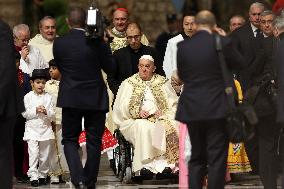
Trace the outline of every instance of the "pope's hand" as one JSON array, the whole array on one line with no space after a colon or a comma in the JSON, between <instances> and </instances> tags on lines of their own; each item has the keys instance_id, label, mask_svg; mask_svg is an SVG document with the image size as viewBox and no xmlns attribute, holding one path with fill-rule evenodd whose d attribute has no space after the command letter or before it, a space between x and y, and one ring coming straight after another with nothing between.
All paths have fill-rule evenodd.
<instances>
[{"instance_id":1,"label":"pope's hand","mask_svg":"<svg viewBox=\"0 0 284 189\"><path fill-rule=\"evenodd\" d=\"M148 117L150 116L148 115L150 115L148 111L141 110L139 113L139 116L144 119Z\"/></svg>"}]
</instances>

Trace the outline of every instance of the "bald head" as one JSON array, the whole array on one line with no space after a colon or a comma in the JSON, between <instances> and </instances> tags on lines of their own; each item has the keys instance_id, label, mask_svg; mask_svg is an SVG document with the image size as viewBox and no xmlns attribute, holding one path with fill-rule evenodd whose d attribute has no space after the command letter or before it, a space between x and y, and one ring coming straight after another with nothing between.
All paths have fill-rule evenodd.
<instances>
[{"instance_id":1,"label":"bald head","mask_svg":"<svg viewBox=\"0 0 284 189\"><path fill-rule=\"evenodd\" d=\"M199 26L210 28L208 29L213 29L213 28L216 24L216 19L213 13L207 10L202 10L204 11L200 11L196 16L195 21L197 25L197 27L201 27Z\"/></svg>"}]
</instances>

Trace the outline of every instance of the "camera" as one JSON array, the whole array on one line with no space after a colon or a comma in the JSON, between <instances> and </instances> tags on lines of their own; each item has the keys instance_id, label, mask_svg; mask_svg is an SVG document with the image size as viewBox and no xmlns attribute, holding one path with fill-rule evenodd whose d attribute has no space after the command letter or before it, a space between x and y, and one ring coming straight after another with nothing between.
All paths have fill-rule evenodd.
<instances>
[{"instance_id":1,"label":"camera","mask_svg":"<svg viewBox=\"0 0 284 189\"><path fill-rule=\"evenodd\" d=\"M104 38L106 28L110 25L110 21L107 20L105 16L102 15L98 8L96 8L93 1L87 12L87 21L86 36L91 39L103 39L103 36Z\"/></svg>"}]
</instances>

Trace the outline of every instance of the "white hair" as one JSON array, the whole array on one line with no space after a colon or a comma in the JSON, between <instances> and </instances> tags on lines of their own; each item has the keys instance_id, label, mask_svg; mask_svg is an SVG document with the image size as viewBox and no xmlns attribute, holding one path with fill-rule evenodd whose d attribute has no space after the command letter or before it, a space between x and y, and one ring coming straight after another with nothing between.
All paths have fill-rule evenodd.
<instances>
[{"instance_id":1,"label":"white hair","mask_svg":"<svg viewBox=\"0 0 284 189\"><path fill-rule=\"evenodd\" d=\"M24 31L25 32L30 33L29 26L25 24L20 24L15 26L14 26L13 30L13 34L18 37L20 32Z\"/></svg>"},{"instance_id":2,"label":"white hair","mask_svg":"<svg viewBox=\"0 0 284 189\"><path fill-rule=\"evenodd\" d=\"M152 56L150 55L142 55L139 60L139 61L143 59L146 60L150 60L150 61L154 62L154 60Z\"/></svg>"},{"instance_id":3,"label":"white hair","mask_svg":"<svg viewBox=\"0 0 284 189\"><path fill-rule=\"evenodd\" d=\"M259 2L254 2L256 3L252 3L250 6L249 11L251 11L252 7L256 7L261 8L264 10L265 9L265 5L264 4Z\"/></svg>"}]
</instances>

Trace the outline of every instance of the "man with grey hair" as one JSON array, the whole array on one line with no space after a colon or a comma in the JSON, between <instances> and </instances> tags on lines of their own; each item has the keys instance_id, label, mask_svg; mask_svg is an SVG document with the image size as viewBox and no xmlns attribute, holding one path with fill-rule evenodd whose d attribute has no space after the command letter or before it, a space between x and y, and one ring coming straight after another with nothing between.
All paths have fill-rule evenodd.
<instances>
[{"instance_id":1,"label":"man with grey hair","mask_svg":"<svg viewBox=\"0 0 284 189\"><path fill-rule=\"evenodd\" d=\"M277 170L277 142L279 134L279 128L276 122L276 113L271 89L276 86L275 85L276 76L274 72L274 67L272 63L272 60L274 52L274 48L276 45L276 41L273 35L273 28L272 23L275 16L272 11L268 10L264 10L260 15L260 28L262 32L262 38L260 47L262 53L258 57L258 61L254 61L254 64L250 65L250 71L252 76L248 90L247 90L249 94L252 91L256 91L253 100L248 100L254 107L258 117L258 122L255 128L258 135L258 139L257 144L259 148L259 173L260 177L265 189L267 188L276 189L277 185L276 180L278 171Z\"/></svg>"},{"instance_id":2,"label":"man with grey hair","mask_svg":"<svg viewBox=\"0 0 284 189\"><path fill-rule=\"evenodd\" d=\"M187 125L192 146L192 153L189 165L189 188L202 188L202 181L208 170L208 188L220 189L225 187L225 180L226 164L228 152L227 150L229 142L226 130L226 119L228 103L224 88L224 81L216 49L215 40L213 33L216 29L216 23L215 16L209 11L201 11L196 15L195 20L197 27L197 31L190 40L184 40L178 44L177 57L177 69L179 78L184 82L184 89L180 97L176 115L176 119L181 122L186 123ZM226 61L231 69L237 70L246 66L243 58L240 54L234 47L231 40L225 37L221 37L221 43Z\"/></svg>"},{"instance_id":3,"label":"man with grey hair","mask_svg":"<svg viewBox=\"0 0 284 189\"><path fill-rule=\"evenodd\" d=\"M14 38L14 42L16 49L20 52L21 56L20 64L19 68L25 73L31 75L32 71L35 69L44 69L49 67L47 63L41 54L39 49L33 46L29 45L28 44L28 43L30 39L30 31L28 26L24 24L20 24L15 26L14 25L13 32Z\"/></svg>"},{"instance_id":4,"label":"man with grey hair","mask_svg":"<svg viewBox=\"0 0 284 189\"><path fill-rule=\"evenodd\" d=\"M35 47L39 48L40 51L46 62L49 62L52 58L53 60L53 55L52 50L53 46L53 42L56 36L56 22L54 18L50 16L46 16L42 18L39 23L39 31L40 33L38 34L30 40L29 45L35 46Z\"/></svg>"},{"instance_id":5,"label":"man with grey hair","mask_svg":"<svg viewBox=\"0 0 284 189\"><path fill-rule=\"evenodd\" d=\"M239 15L235 15L231 17L230 22L230 27L229 25L230 32L232 32L245 24L245 18L243 16Z\"/></svg>"},{"instance_id":6,"label":"man with grey hair","mask_svg":"<svg viewBox=\"0 0 284 189\"><path fill-rule=\"evenodd\" d=\"M251 87L252 76L251 71L256 63L257 61L261 60L261 56L263 56L263 52L261 48L261 40L264 38L260 29L260 15L264 10L265 8L263 4L258 2L256 2L250 5L249 12L249 22L245 24L241 27L231 33L231 37L233 40L234 44L240 52L244 57L247 62L248 67L244 70L237 74L236 72L237 78L240 82L244 93ZM253 173L258 173L258 138L257 134L247 142L245 144L246 151L252 167Z\"/></svg>"},{"instance_id":7,"label":"man with grey hair","mask_svg":"<svg viewBox=\"0 0 284 189\"><path fill-rule=\"evenodd\" d=\"M280 124L283 129L284 117L284 52L284 16L281 15L275 19L273 23L274 29L274 34L278 39L279 40L277 49L275 54L274 61L275 65L277 69L278 92L277 111L277 122L280 123ZM281 137L282 138L280 144L281 150L281 156L283 161L284 153L284 146L283 133ZM284 185L284 178L282 175L282 189ZM284 164L282 160L282 171L284 170Z\"/></svg>"}]
</instances>

